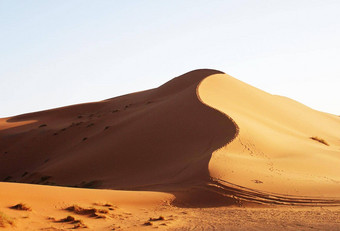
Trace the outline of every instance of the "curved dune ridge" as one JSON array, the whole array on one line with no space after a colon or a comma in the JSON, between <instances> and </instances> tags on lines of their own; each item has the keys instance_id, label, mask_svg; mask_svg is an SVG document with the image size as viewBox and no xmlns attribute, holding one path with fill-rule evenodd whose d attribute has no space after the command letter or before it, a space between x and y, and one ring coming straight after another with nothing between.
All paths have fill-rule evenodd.
<instances>
[{"instance_id":1,"label":"curved dune ridge","mask_svg":"<svg viewBox=\"0 0 340 231\"><path fill-rule=\"evenodd\" d=\"M213 151L221 147L234 138L236 131L234 124L221 113L201 103L197 97L196 90L199 82L207 76L222 72L211 70L197 70L178 77L155 89L122 96L99 102L72 106L22 115L6 119L1 131L0 148L0 176L2 180L30 183L83 187L140 190L173 191L190 189L195 185L201 185L209 180L208 164ZM23 121L39 121L34 123L23 124ZM21 123L16 128L12 123Z\"/></svg>"},{"instance_id":2,"label":"curved dune ridge","mask_svg":"<svg viewBox=\"0 0 340 231\"><path fill-rule=\"evenodd\" d=\"M340 172L336 169L340 162L340 118L335 116L315 111L288 99L263 92L231 77L219 71L203 69L190 72L178 77L155 89L126 95L98 102L71 106L0 119L0 180L28 183L93 188L102 188L132 190L148 190L174 193L178 201L219 205L240 203L240 201L250 201L263 203L340 205L338 194L340 187ZM326 144L319 142L323 138Z\"/></svg>"}]
</instances>

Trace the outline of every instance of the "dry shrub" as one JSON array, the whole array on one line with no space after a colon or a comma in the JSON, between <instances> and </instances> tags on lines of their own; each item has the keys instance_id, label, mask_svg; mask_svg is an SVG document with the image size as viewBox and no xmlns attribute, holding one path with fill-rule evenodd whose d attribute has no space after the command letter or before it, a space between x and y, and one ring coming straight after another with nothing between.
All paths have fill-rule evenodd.
<instances>
[{"instance_id":1,"label":"dry shrub","mask_svg":"<svg viewBox=\"0 0 340 231\"><path fill-rule=\"evenodd\" d=\"M87 228L88 226L84 224L82 220L78 220L76 219L72 216L68 216L64 218L59 220L58 222L69 223L74 224L73 229L82 228Z\"/></svg>"},{"instance_id":2,"label":"dry shrub","mask_svg":"<svg viewBox=\"0 0 340 231\"><path fill-rule=\"evenodd\" d=\"M73 222L77 220L72 216L66 216L68 217L59 220L59 222Z\"/></svg>"},{"instance_id":3,"label":"dry shrub","mask_svg":"<svg viewBox=\"0 0 340 231\"><path fill-rule=\"evenodd\" d=\"M329 144L323 139L316 136L312 137L309 138L316 141L317 141L325 145L329 146Z\"/></svg>"},{"instance_id":4,"label":"dry shrub","mask_svg":"<svg viewBox=\"0 0 340 231\"><path fill-rule=\"evenodd\" d=\"M143 224L145 226L151 226L152 224L152 222L148 221Z\"/></svg>"},{"instance_id":5,"label":"dry shrub","mask_svg":"<svg viewBox=\"0 0 340 231\"><path fill-rule=\"evenodd\" d=\"M30 207L23 203L19 203L19 204L12 206L9 208L17 210L30 211L32 210Z\"/></svg>"},{"instance_id":6,"label":"dry shrub","mask_svg":"<svg viewBox=\"0 0 340 231\"><path fill-rule=\"evenodd\" d=\"M164 217L162 216L157 217L159 218L150 218L149 221L160 221L164 220Z\"/></svg>"},{"instance_id":7,"label":"dry shrub","mask_svg":"<svg viewBox=\"0 0 340 231\"><path fill-rule=\"evenodd\" d=\"M105 218L105 216L101 215L100 215L97 213L106 214L108 213L108 210L103 209L89 208L84 208L77 205L73 205L71 206L66 208L65 210L81 215L88 215L92 217L101 218Z\"/></svg>"}]
</instances>

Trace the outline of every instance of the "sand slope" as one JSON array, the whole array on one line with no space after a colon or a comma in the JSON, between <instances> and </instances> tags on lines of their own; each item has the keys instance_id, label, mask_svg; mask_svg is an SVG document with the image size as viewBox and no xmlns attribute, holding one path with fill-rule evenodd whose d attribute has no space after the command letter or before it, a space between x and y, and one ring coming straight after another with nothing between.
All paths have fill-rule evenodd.
<instances>
[{"instance_id":1,"label":"sand slope","mask_svg":"<svg viewBox=\"0 0 340 231\"><path fill-rule=\"evenodd\" d=\"M215 151L209 164L209 170L212 178L218 182L231 187L240 186L274 195L279 194L285 197L287 195L317 197L340 197L340 172L338 167L340 163L340 117L316 111L290 99L269 94L246 84L226 74L217 74L204 79L199 88L199 95L205 103L227 114L235 121L239 128L239 134L235 140L223 148ZM329 145L310 139L310 137L318 137L324 139Z\"/></svg>"},{"instance_id":2,"label":"sand slope","mask_svg":"<svg viewBox=\"0 0 340 231\"><path fill-rule=\"evenodd\" d=\"M210 70L198 70L186 74L172 80L156 89L127 95L99 102L72 106L34 113L3 119L0 135L0 179L10 181L45 184L118 189L150 189L160 191L189 187L194 184L200 184L209 178L208 165L212 152L218 148L223 146L235 136L236 130L235 125L221 113L201 103L197 97L196 90L200 81L209 75L221 72Z\"/></svg>"},{"instance_id":3,"label":"sand slope","mask_svg":"<svg viewBox=\"0 0 340 231\"><path fill-rule=\"evenodd\" d=\"M335 116L315 111L289 99L268 94L218 71L212 70L196 70L178 77L155 89L122 96L98 102L71 106L6 118L0 120L0 179L6 181L94 188L103 188L133 190L148 190L174 193L178 202L185 201L197 205L214 205L239 204L241 199L271 203L339 204L340 172L337 168L340 163L340 118ZM314 136L321 137L328 142L329 146L308 138Z\"/></svg>"}]
</instances>

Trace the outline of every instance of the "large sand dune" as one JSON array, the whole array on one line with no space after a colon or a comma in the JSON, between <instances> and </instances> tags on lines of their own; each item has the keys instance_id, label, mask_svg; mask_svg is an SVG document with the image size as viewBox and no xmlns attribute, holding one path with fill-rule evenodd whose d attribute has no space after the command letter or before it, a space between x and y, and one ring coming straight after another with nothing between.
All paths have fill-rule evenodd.
<instances>
[{"instance_id":1,"label":"large sand dune","mask_svg":"<svg viewBox=\"0 0 340 231\"><path fill-rule=\"evenodd\" d=\"M316 111L289 99L271 95L246 84L218 71L210 70L197 70L178 77L155 89L122 96L98 102L71 106L6 118L0 120L0 180L5 181L81 187L133 190L147 190L174 193L179 203L222 205L240 203L247 201L273 203L339 205L340 179L340 118L332 115ZM326 141L327 145L309 137L317 137Z\"/></svg>"}]
</instances>

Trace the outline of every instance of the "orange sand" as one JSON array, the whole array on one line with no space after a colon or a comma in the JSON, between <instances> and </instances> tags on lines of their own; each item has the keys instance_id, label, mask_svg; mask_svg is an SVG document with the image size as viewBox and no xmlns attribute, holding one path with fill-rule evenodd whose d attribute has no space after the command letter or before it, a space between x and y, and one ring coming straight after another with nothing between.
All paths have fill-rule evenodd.
<instances>
[{"instance_id":1,"label":"orange sand","mask_svg":"<svg viewBox=\"0 0 340 231\"><path fill-rule=\"evenodd\" d=\"M17 229L33 229L56 230L72 228L75 224L56 222L46 217L51 216L58 219L70 214L62 208L75 203L90 208L96 202L110 202L122 209L117 214L111 211L101 223L96 219L82 216L82 220L94 230L105 230L119 227L131 230L148 229L143 223L148 220L145 214L158 216L160 211L167 216L163 225L156 222L149 226L167 229L193 227L183 217L175 219L173 213L194 213L190 219L194 220L202 215L192 208L216 207L206 213L206 217L216 213L221 217L226 206L246 206L252 212L252 205L261 204L271 206L275 204L319 206L336 206L340 204L340 172L337 168L340 163L340 117L316 111L287 98L268 94L218 71L210 70L196 70L180 76L157 88L93 103L76 105L0 119L0 180L19 183L0 183L0 210L14 218ZM19 217L18 212L7 208L19 202L31 204L33 211L19 211L30 218ZM228 227L235 228L239 225L218 221L220 225L214 228ZM64 188L52 185L77 187L115 189L107 190ZM124 217L124 209L135 215L119 220L119 214ZM52 186L27 185L23 183L43 184ZM328 221L328 228L338 227ZM198 225L197 229L214 229ZM328 145L311 138L323 139ZM332 217L338 210L333 210L328 217ZM248 220L244 227L252 227ZM271 226L258 226L269 230ZM243 216L238 210L234 213Z\"/></svg>"}]
</instances>

